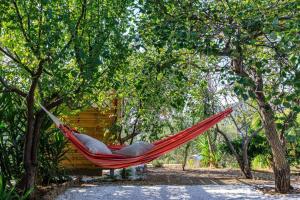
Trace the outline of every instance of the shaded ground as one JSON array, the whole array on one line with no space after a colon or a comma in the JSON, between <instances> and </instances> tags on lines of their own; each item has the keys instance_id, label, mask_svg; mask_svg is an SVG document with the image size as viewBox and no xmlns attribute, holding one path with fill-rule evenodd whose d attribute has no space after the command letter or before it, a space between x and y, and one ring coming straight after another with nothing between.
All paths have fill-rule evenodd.
<instances>
[{"instance_id":1,"label":"shaded ground","mask_svg":"<svg viewBox=\"0 0 300 200\"><path fill-rule=\"evenodd\" d=\"M149 168L147 175L145 180L139 181L115 181L110 183L115 184L138 185L217 185L238 184L261 185L270 185L274 184L274 179L271 171L253 171L254 179L245 179L242 175L238 169L193 169L195 170L190 169L183 172L180 168ZM298 172L293 172L291 178L292 184L300 184L300 177ZM111 184L106 181L97 178L87 182L99 184Z\"/></svg>"},{"instance_id":2,"label":"shaded ground","mask_svg":"<svg viewBox=\"0 0 300 200\"><path fill-rule=\"evenodd\" d=\"M182 185L214 185L237 184L241 184L240 180L248 183L263 184L271 184L273 179L265 173L254 173L254 180L248 180L243 178L239 171L240 170L222 169L205 169L189 170L183 171L179 169L157 168L159 169L150 169L148 177L146 182L157 184Z\"/></svg>"},{"instance_id":3,"label":"shaded ground","mask_svg":"<svg viewBox=\"0 0 300 200\"><path fill-rule=\"evenodd\" d=\"M85 194L91 193L95 190L103 191L107 188L114 187L122 193L129 188L131 194L139 191L144 191L147 187L150 191L155 190L156 186L160 187L159 191L167 191L172 190L178 186L178 188L185 187L186 190L193 191L197 189L200 191L204 190L210 194L211 188L215 187L219 190L225 192L232 190L233 194L236 189L231 189L236 187L241 189L242 192L244 186L246 187L246 191L251 191L251 196L253 192L262 195L263 193L258 191L258 190L269 193L274 193L270 188L270 186L274 185L272 174L270 171L254 171L254 179L250 180L243 178L238 169L199 169L182 171L180 168L149 168L147 175L145 180L137 181L123 181L109 180L109 179L97 176L90 176L76 177L74 181L61 185L45 188L41 187L40 189L47 195L43 195L44 199L55 199L53 198L68 188L73 188L67 191L68 196L70 192L75 194L81 191L87 191L91 190L91 192L81 192ZM300 185L300 179L299 172L294 172L291 178L292 185ZM300 190L296 189L294 192L298 199L300 199ZM71 194L67 197L65 199L73 198ZM105 200L105 198L99 194L96 194L101 196L101 199ZM214 195L217 195L218 191L214 191ZM149 198L147 196L141 196L141 198ZM248 195L240 192L239 195ZM141 186L139 187L129 187L131 186ZM269 189L265 187L269 185ZM181 197L178 199L186 199ZM189 198L194 200L194 197ZM98 189L92 189L96 187ZM144 193L139 192L143 195ZM261 197L257 198L256 199L260 199ZM216 197L218 199L222 198Z\"/></svg>"}]
</instances>

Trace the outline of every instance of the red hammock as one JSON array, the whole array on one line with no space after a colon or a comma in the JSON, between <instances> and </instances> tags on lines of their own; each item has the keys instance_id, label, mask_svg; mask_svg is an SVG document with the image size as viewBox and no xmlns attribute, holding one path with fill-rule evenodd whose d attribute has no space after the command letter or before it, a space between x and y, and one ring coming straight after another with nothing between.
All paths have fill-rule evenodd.
<instances>
[{"instance_id":1,"label":"red hammock","mask_svg":"<svg viewBox=\"0 0 300 200\"><path fill-rule=\"evenodd\" d=\"M111 169L124 168L131 166L147 163L163 155L191 140L195 138L219 122L226 117L232 112L232 108L229 108L206 119L196 124L191 127L179 132L164 139L154 142L154 146L151 150L140 156L134 157L127 157L122 155L114 154L94 154L89 151L73 134L75 130L67 126L62 124L57 118L43 107L42 107L52 119L56 125L81 154L90 161L95 164L103 168ZM111 145L113 146L107 146L114 151L123 147L119 145Z\"/></svg>"}]
</instances>

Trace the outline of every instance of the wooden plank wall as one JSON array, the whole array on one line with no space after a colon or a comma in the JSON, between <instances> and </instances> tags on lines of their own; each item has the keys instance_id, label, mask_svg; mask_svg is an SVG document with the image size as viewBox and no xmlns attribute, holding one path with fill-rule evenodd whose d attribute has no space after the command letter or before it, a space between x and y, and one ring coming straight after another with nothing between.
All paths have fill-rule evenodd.
<instances>
[{"instance_id":1,"label":"wooden plank wall","mask_svg":"<svg viewBox=\"0 0 300 200\"><path fill-rule=\"evenodd\" d=\"M91 108L81 112L76 115L66 117L66 121L73 127L78 128L84 133L100 140L107 144L110 143L110 133L108 129L112 126L116 116L115 106L113 106L108 110L100 110L95 108ZM81 169L87 170L92 169L98 169L99 167L93 164L82 156L74 147L71 143L68 143L67 146L68 151L65 156L65 159L61 163L62 167L66 169L66 170L70 170L74 171Z\"/></svg>"}]
</instances>

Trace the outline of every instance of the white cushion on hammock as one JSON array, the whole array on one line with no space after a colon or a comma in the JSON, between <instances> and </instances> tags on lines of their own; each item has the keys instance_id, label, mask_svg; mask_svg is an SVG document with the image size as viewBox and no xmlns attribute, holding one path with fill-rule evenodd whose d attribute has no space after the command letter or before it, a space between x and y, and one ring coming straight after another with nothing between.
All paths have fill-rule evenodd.
<instances>
[{"instance_id":1,"label":"white cushion on hammock","mask_svg":"<svg viewBox=\"0 0 300 200\"><path fill-rule=\"evenodd\" d=\"M103 143L100 141L96 139L85 134L82 134L76 133L75 132L73 133L76 138L92 153L97 154L95 153L108 154L112 154L111 150Z\"/></svg>"},{"instance_id":2,"label":"white cushion on hammock","mask_svg":"<svg viewBox=\"0 0 300 200\"><path fill-rule=\"evenodd\" d=\"M131 145L124 147L122 149L114 151L115 154L119 154L132 157L138 156L142 155L150 150L154 147L154 145L146 142L141 141L137 141Z\"/></svg>"}]
</instances>

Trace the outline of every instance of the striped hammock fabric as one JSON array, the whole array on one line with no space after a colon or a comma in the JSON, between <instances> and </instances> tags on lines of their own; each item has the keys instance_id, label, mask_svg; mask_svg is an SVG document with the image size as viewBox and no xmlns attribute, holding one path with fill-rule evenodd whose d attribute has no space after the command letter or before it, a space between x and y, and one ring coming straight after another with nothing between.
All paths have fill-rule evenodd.
<instances>
[{"instance_id":1,"label":"striped hammock fabric","mask_svg":"<svg viewBox=\"0 0 300 200\"><path fill-rule=\"evenodd\" d=\"M199 122L191 127L181 131L175 134L153 143L154 147L149 151L142 155L134 157L127 157L122 155L114 154L93 154L74 136L73 132L77 132L76 130L64 124L56 117L42 106L41 106L44 110L49 116L64 135L75 147L84 157L93 163L104 169L110 169L125 168L131 166L147 163L171 151L192 140L203 133L216 124L225 118L233 111L232 107L225 110L216 114L211 116L203 121ZM122 148L124 146L116 145L108 146L111 150L117 150Z\"/></svg>"}]
</instances>

